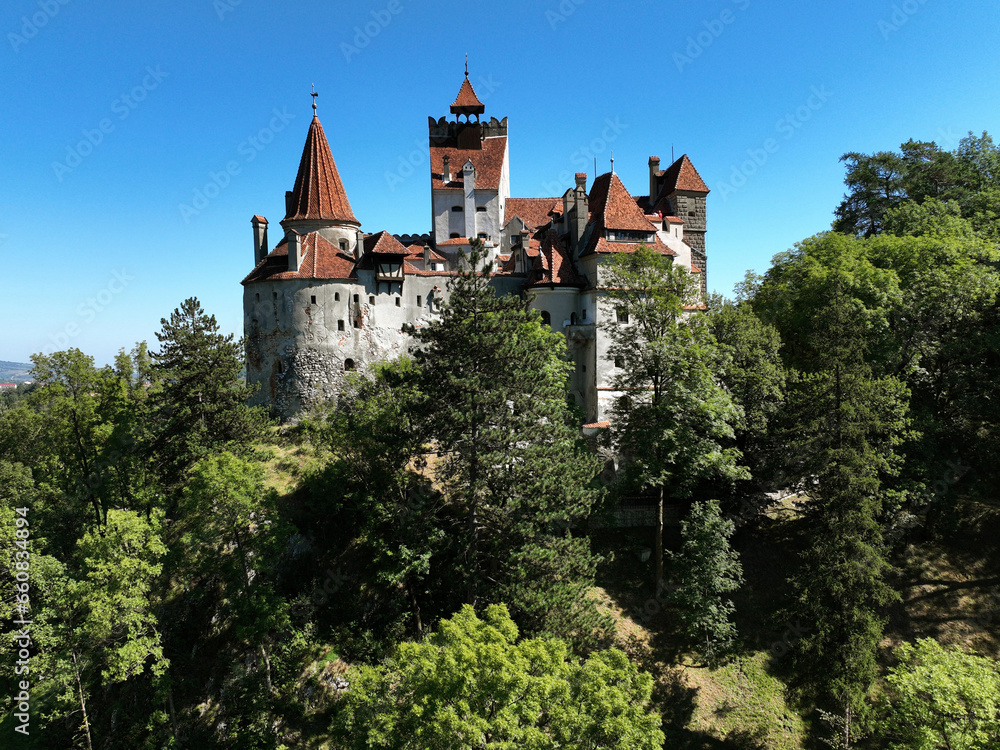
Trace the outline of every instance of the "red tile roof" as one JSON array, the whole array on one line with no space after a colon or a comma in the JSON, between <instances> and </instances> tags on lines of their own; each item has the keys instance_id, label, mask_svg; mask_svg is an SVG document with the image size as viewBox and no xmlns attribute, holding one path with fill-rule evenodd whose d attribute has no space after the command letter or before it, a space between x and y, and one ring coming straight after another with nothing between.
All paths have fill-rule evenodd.
<instances>
[{"instance_id":1,"label":"red tile roof","mask_svg":"<svg viewBox=\"0 0 1000 750\"><path fill-rule=\"evenodd\" d=\"M653 232L655 228L645 216L645 212L637 204L635 200L628 192L616 173L606 173L596 178L590 192L589 203L592 219L597 222L599 227L616 230Z\"/></svg>"},{"instance_id":2,"label":"red tile roof","mask_svg":"<svg viewBox=\"0 0 1000 750\"><path fill-rule=\"evenodd\" d=\"M613 242L609 241L599 232L594 232L589 243L581 255L624 253L635 253L643 244L662 255L675 256L676 252L672 250L657 237L654 242L641 243Z\"/></svg>"},{"instance_id":3,"label":"red tile roof","mask_svg":"<svg viewBox=\"0 0 1000 750\"><path fill-rule=\"evenodd\" d=\"M404 270L405 274L419 276L457 276L459 272L443 270L442 271L426 270L419 268L407 260L404 263Z\"/></svg>"},{"instance_id":4,"label":"red tile roof","mask_svg":"<svg viewBox=\"0 0 1000 750\"><path fill-rule=\"evenodd\" d=\"M550 228L545 233L542 239L540 252L534 263L533 269L533 276L534 280L531 285L549 285L582 287L587 285L587 279L577 272L562 241L554 230Z\"/></svg>"},{"instance_id":5,"label":"red tile roof","mask_svg":"<svg viewBox=\"0 0 1000 750\"><path fill-rule=\"evenodd\" d=\"M675 216L670 215L662 217L669 223L676 224L683 224L684 222L682 218Z\"/></svg>"},{"instance_id":6,"label":"red tile roof","mask_svg":"<svg viewBox=\"0 0 1000 750\"><path fill-rule=\"evenodd\" d=\"M604 429L609 428L611 424L610 421L601 421L597 422L581 425L583 429Z\"/></svg>"},{"instance_id":7,"label":"red tile roof","mask_svg":"<svg viewBox=\"0 0 1000 750\"><path fill-rule=\"evenodd\" d=\"M411 254L410 250L402 245L393 235L384 230L380 232L364 237L364 249L365 253L385 254L405 256Z\"/></svg>"},{"instance_id":8,"label":"red tile roof","mask_svg":"<svg viewBox=\"0 0 1000 750\"><path fill-rule=\"evenodd\" d=\"M476 113L477 111L481 114L485 111L485 107L476 94L473 87L468 78L468 73L465 78L458 94L451 106L451 112L455 114L463 114L467 112Z\"/></svg>"},{"instance_id":9,"label":"red tile roof","mask_svg":"<svg viewBox=\"0 0 1000 750\"><path fill-rule=\"evenodd\" d=\"M424 255L422 246L409 246L408 251L407 260L423 260ZM431 248L429 255L430 262L446 263L448 259Z\"/></svg>"},{"instance_id":10,"label":"red tile roof","mask_svg":"<svg viewBox=\"0 0 1000 750\"><path fill-rule=\"evenodd\" d=\"M686 154L684 154L671 165L664 173L665 179L661 195L668 195L676 190L709 193L709 189Z\"/></svg>"},{"instance_id":11,"label":"red tile roof","mask_svg":"<svg viewBox=\"0 0 1000 750\"><path fill-rule=\"evenodd\" d=\"M265 224L269 224L266 218L260 215L255 215L252 217L252 221L255 220L259 223Z\"/></svg>"},{"instance_id":12,"label":"red tile roof","mask_svg":"<svg viewBox=\"0 0 1000 750\"><path fill-rule=\"evenodd\" d=\"M345 280L355 278L354 270L356 263L355 259L347 253L342 253L339 249L315 232L301 235L303 258L299 272L289 272L288 267L288 242L285 238L268 254L242 282L244 284L265 281L293 279L314 279Z\"/></svg>"},{"instance_id":13,"label":"red tile roof","mask_svg":"<svg viewBox=\"0 0 1000 750\"><path fill-rule=\"evenodd\" d=\"M471 239L464 237L460 237L456 238L452 238L448 240L438 243L438 246L441 247L462 246L471 244Z\"/></svg>"},{"instance_id":14,"label":"red tile roof","mask_svg":"<svg viewBox=\"0 0 1000 750\"><path fill-rule=\"evenodd\" d=\"M530 230L534 230L547 224L551 219L553 214L559 216L562 212L562 198L508 198L505 205L504 226L516 216L524 222Z\"/></svg>"},{"instance_id":15,"label":"red tile roof","mask_svg":"<svg viewBox=\"0 0 1000 750\"><path fill-rule=\"evenodd\" d=\"M318 117L314 117L310 125L285 220L317 219L343 222L360 226L360 222L354 216L323 129Z\"/></svg>"},{"instance_id":16,"label":"red tile roof","mask_svg":"<svg viewBox=\"0 0 1000 750\"><path fill-rule=\"evenodd\" d=\"M467 160L471 160L476 170L476 188L481 189L499 190L500 181L507 143L507 137L486 138L482 142L482 149L461 149L454 147L434 146L430 147L431 173L432 189L461 189L463 185L462 169ZM443 182L443 158L446 154L450 157L451 182L447 183Z\"/></svg>"}]
</instances>

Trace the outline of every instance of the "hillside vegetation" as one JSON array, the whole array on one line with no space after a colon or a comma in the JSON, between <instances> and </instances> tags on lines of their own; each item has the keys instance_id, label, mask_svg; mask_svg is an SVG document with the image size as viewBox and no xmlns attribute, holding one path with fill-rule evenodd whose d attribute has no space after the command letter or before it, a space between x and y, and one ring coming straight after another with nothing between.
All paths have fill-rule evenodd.
<instances>
[{"instance_id":1,"label":"hillside vegetation","mask_svg":"<svg viewBox=\"0 0 1000 750\"><path fill-rule=\"evenodd\" d=\"M858 748L984 750L1000 746L1000 503L998 497L1000 151L986 135L967 137L953 153L911 140L897 152L846 155L848 189L834 226L777 255L766 274L748 277L735 300L709 299L705 313L689 314L692 275L649 248L607 260L606 327L616 374L611 426L597 440L580 437L580 414L565 396L571 365L564 338L515 297L497 298L484 275L458 274L438 320L416 332L417 352L355 376L340 397L290 426L272 423L241 378L243 349L191 298L162 320L154 351L141 342L103 369L76 348L33 357L32 378L42 384L0 401L0 574L9 593L0 599L0 639L13 667L0 672L0 690L12 697L0 720L4 748L459 749ZM614 510L644 502L658 525L616 529ZM618 456L615 472L598 456Z\"/></svg>"}]
</instances>

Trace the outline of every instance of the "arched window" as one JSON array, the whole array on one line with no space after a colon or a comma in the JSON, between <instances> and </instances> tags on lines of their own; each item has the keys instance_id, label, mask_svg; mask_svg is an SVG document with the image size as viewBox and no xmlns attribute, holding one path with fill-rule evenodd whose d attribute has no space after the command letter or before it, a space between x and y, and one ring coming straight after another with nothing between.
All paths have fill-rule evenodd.
<instances>
[{"instance_id":1,"label":"arched window","mask_svg":"<svg viewBox=\"0 0 1000 750\"><path fill-rule=\"evenodd\" d=\"M572 325L576 325L577 323L577 316L575 312L572 312L571 315L570 320L570 324Z\"/></svg>"},{"instance_id":2,"label":"arched window","mask_svg":"<svg viewBox=\"0 0 1000 750\"><path fill-rule=\"evenodd\" d=\"M451 208L452 212L464 212L464 207L460 205L456 205Z\"/></svg>"},{"instance_id":3,"label":"arched window","mask_svg":"<svg viewBox=\"0 0 1000 750\"><path fill-rule=\"evenodd\" d=\"M541 311L541 316L542 322L546 325L551 326L551 316L549 312L545 310Z\"/></svg>"},{"instance_id":4,"label":"arched window","mask_svg":"<svg viewBox=\"0 0 1000 750\"><path fill-rule=\"evenodd\" d=\"M344 371L355 371L355 363L353 359L347 358L344 362Z\"/></svg>"},{"instance_id":5,"label":"arched window","mask_svg":"<svg viewBox=\"0 0 1000 750\"><path fill-rule=\"evenodd\" d=\"M450 239L456 239L460 238L460 237L459 233L455 232L453 232L449 234Z\"/></svg>"}]
</instances>

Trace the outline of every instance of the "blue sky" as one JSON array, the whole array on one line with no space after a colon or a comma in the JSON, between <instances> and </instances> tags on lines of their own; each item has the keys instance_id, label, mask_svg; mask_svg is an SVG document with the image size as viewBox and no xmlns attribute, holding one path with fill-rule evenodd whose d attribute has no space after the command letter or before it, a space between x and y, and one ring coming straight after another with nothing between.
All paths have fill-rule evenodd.
<instances>
[{"instance_id":1,"label":"blue sky","mask_svg":"<svg viewBox=\"0 0 1000 750\"><path fill-rule=\"evenodd\" d=\"M1000 2L874 0L821 3L718 0L617 3L577 0L488 3L404 0L345 2L238 0L5 0L0 16L0 254L4 271L0 360L27 361L31 353L75 346L107 363L118 349L146 339L155 349L159 321L187 297L196 295L227 331L242 332L242 278L252 268L251 215L262 213L278 228L311 115L310 85L319 91L319 112L355 213L366 231L425 232L431 227L426 155L426 117L446 115L461 82L466 52L472 80L491 115L509 116L512 193L524 197L561 194L577 171L607 171L612 148L617 172L634 194L646 189L648 156L688 153L709 186L709 287L728 294L748 269L764 271L773 255L826 228L843 191L843 152L893 149L912 136L953 148L967 131L1000 133Z\"/></svg>"}]
</instances>

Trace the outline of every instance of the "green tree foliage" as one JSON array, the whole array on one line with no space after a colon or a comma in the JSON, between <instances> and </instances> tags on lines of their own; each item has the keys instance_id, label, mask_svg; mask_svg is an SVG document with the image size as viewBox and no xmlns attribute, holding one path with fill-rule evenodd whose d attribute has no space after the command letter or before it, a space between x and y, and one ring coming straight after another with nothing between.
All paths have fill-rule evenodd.
<instances>
[{"instance_id":1,"label":"green tree foliage","mask_svg":"<svg viewBox=\"0 0 1000 750\"><path fill-rule=\"evenodd\" d=\"M620 367L612 382L615 389L625 394L613 407L611 440L626 462L625 485L633 491L658 490L661 516L665 498L689 499L700 481L730 483L750 477L734 444L735 430L744 413L720 381L727 362L726 352L717 344L703 316L697 313L685 315L685 304L696 297L696 281L686 268L672 265L671 259L643 246L636 253L615 255L601 268L601 284L605 289L608 312L602 325L610 341L606 356ZM655 533L654 576L657 590L662 582L662 519Z\"/></svg>"},{"instance_id":2,"label":"green tree foliage","mask_svg":"<svg viewBox=\"0 0 1000 750\"><path fill-rule=\"evenodd\" d=\"M738 635L732 619L736 608L728 597L743 584L742 569L737 553L730 547L729 540L735 530L734 522L723 519L718 501L712 500L693 504L686 519L681 524L681 549L670 555L676 586L670 596L691 645L698 649L708 664L715 667L733 648Z\"/></svg>"},{"instance_id":3,"label":"green tree foliage","mask_svg":"<svg viewBox=\"0 0 1000 750\"><path fill-rule=\"evenodd\" d=\"M69 568L42 559L39 569L46 584L40 591L36 580L34 601L40 600L37 613L33 610L33 639L39 650L35 666L39 690L50 702L46 709L46 718L52 720L77 716L73 734L89 748L100 744L101 736L95 736L95 703L109 714L109 688L120 683L137 683L147 674L154 679L162 676L170 663L164 657L155 606L155 583L162 570L161 560L167 550L159 537L159 518L150 521L131 511L110 510L103 528L85 533L78 546L79 577L73 577Z\"/></svg>"},{"instance_id":4,"label":"green tree foliage","mask_svg":"<svg viewBox=\"0 0 1000 750\"><path fill-rule=\"evenodd\" d=\"M956 201L961 207L962 215L972 220L977 229L994 235L1000 189L1000 150L986 132L978 137L970 133L954 151L949 152L930 142L909 141L901 145L899 152L879 152L869 155L853 152L844 155L841 160L846 163L848 192L835 212L834 231L861 237L869 237L888 231L887 218L890 211L910 200L919 204L927 200Z\"/></svg>"},{"instance_id":5,"label":"green tree foliage","mask_svg":"<svg viewBox=\"0 0 1000 750\"><path fill-rule=\"evenodd\" d=\"M446 531L457 548L457 566L448 574L464 585L466 601L473 603L508 599L520 620L536 632L553 632L557 619L572 619L558 606L567 597L555 594L547 601L536 588L530 603L519 598L526 567L544 570L554 550L563 555L567 570L585 574L594 567L586 539L557 541L570 535L569 529L587 517L598 495L590 484L597 471L596 460L578 438L578 425L566 403L566 383L569 371L564 337L542 324L539 315L514 296L499 297L489 283L489 267L485 273L462 272L451 283L449 300L434 323L412 332L418 344L419 387L424 399L422 418L428 441L440 457L434 473L456 523ZM577 622L576 633L585 634L597 624L592 603L578 599L573 610L588 618ZM477 245L467 260L472 269L482 264L481 247Z\"/></svg>"},{"instance_id":6,"label":"green tree foliage","mask_svg":"<svg viewBox=\"0 0 1000 750\"><path fill-rule=\"evenodd\" d=\"M288 625L287 603L277 596L270 577L290 533L278 514L273 495L264 488L262 466L226 453L202 459L194 466L179 509L180 547L183 557L178 572L188 572L188 580L215 591L216 627L233 627L236 638L258 653L263 680L268 692L274 691L270 657L276 632Z\"/></svg>"},{"instance_id":7,"label":"green tree foliage","mask_svg":"<svg viewBox=\"0 0 1000 750\"><path fill-rule=\"evenodd\" d=\"M742 417L735 425L735 444L750 472L751 477L734 483L729 506L743 518L752 518L755 512L771 501L767 494L784 488L782 471L785 458L782 442L775 436L777 421L785 396L786 374L781 355L781 339L776 326L761 321L748 300L736 302L717 298L710 301L709 324L713 336L726 355L721 382L742 410Z\"/></svg>"},{"instance_id":8,"label":"green tree foliage","mask_svg":"<svg viewBox=\"0 0 1000 750\"><path fill-rule=\"evenodd\" d=\"M882 319L883 311L868 309L865 300L872 274L852 263L850 253L837 253L836 248L849 248L851 240L833 234L805 244L806 254L816 245L827 246L824 264L814 255L798 277L795 303L811 297L813 311L797 342L796 361L799 367L791 381L786 415L790 455L795 455L802 488L809 496L803 564L791 582L796 595L793 617L815 624L794 652L800 687L811 697L844 717L844 746L850 746L854 719L864 707L864 698L877 673L876 655L883 628L882 610L896 595L884 580L888 569L881 522L886 491L882 482L897 473L900 464L896 450L905 435L907 392L901 381L891 377L874 377L866 361L866 327Z\"/></svg>"},{"instance_id":9,"label":"green tree foliage","mask_svg":"<svg viewBox=\"0 0 1000 750\"><path fill-rule=\"evenodd\" d=\"M48 460L44 470L64 494L93 511L93 521L99 524L105 521L110 502L103 486L102 475L109 468L102 459L110 431L107 420L103 418L101 403L110 375L108 370L97 370L92 358L76 348L47 355L33 355L33 376L44 385L33 393L31 399L42 418Z\"/></svg>"},{"instance_id":10,"label":"green tree foliage","mask_svg":"<svg viewBox=\"0 0 1000 750\"><path fill-rule=\"evenodd\" d=\"M876 724L876 731L884 745L895 750L986 750L1000 745L1000 671L995 661L968 653L956 648L946 648L931 639L920 639L915 644L905 643L895 651L899 664L891 669L887 678L887 691L881 703L881 714Z\"/></svg>"},{"instance_id":11,"label":"green tree foliage","mask_svg":"<svg viewBox=\"0 0 1000 750\"><path fill-rule=\"evenodd\" d=\"M189 298L166 319L161 319L162 330L156 334L161 348L152 354L154 371L162 383L152 396L156 422L154 450L158 454L165 483L169 487L176 486L195 462L211 453L226 450L241 452L262 435L266 422L263 409L247 406L247 400L253 393L239 378L242 368L242 345L231 335L221 334L214 316L207 315L196 298Z\"/></svg>"},{"instance_id":12,"label":"green tree foliage","mask_svg":"<svg viewBox=\"0 0 1000 750\"><path fill-rule=\"evenodd\" d=\"M353 586L337 595L335 604L349 624L355 638L373 643L402 639L407 629L421 634L425 616L434 617L442 586L450 585L436 574L448 542L449 517L440 494L428 486L425 439L420 416L424 398L419 389L419 375L412 360L406 357L374 367L371 376L354 375L334 408L313 418L313 440L330 451L330 460L313 482L309 525L317 534L317 545L334 554L350 549L351 567L363 569L369 586ZM340 559L318 569L344 563Z\"/></svg>"},{"instance_id":13,"label":"green tree foliage","mask_svg":"<svg viewBox=\"0 0 1000 750\"><path fill-rule=\"evenodd\" d=\"M910 490L914 498L924 497L920 488L932 486L960 456L971 469L965 483L976 483L987 496L995 473L995 435L998 416L993 397L998 364L996 353L996 302L1000 285L996 246L982 238L948 206L930 201L921 205L907 204L889 213L891 222L907 228L907 236L883 235L862 241L835 235L817 236L778 256L752 297L753 308L764 320L778 328L783 343L782 355L788 368L807 373L823 354L824 341L813 334L824 325L821 293L835 267L841 293L850 300L857 318L852 332L864 352L864 360L874 376L900 379L909 388L908 408L919 437L902 448L906 463L898 487ZM954 493L938 496L935 519L948 512Z\"/></svg>"},{"instance_id":14,"label":"green tree foliage","mask_svg":"<svg viewBox=\"0 0 1000 750\"><path fill-rule=\"evenodd\" d=\"M747 475L739 463L740 454L732 445L735 425L743 418L743 411L719 381L727 360L701 314L685 315L685 302L693 297L696 282L688 271L650 249L641 247L637 253L614 256L601 271L612 319L604 325L610 340L607 357L623 365L613 381L615 389L628 394L615 405L612 427L615 446L625 454L640 487L663 488L668 497L688 498L699 479L711 478L731 481ZM618 323L615 318L628 319L629 323Z\"/></svg>"},{"instance_id":15,"label":"green tree foliage","mask_svg":"<svg viewBox=\"0 0 1000 750\"><path fill-rule=\"evenodd\" d=\"M396 656L381 666L355 668L348 676L350 683L334 725L334 735L344 748L373 749L473 748L539 750L563 747L598 749L650 749L661 747L664 740L659 717L648 708L653 682L617 649L593 653L582 664L570 659L566 644L556 639L518 640L518 630L503 605L490 605L481 620L468 604L451 619L442 621L433 636L425 643L402 643Z\"/></svg>"}]
</instances>

